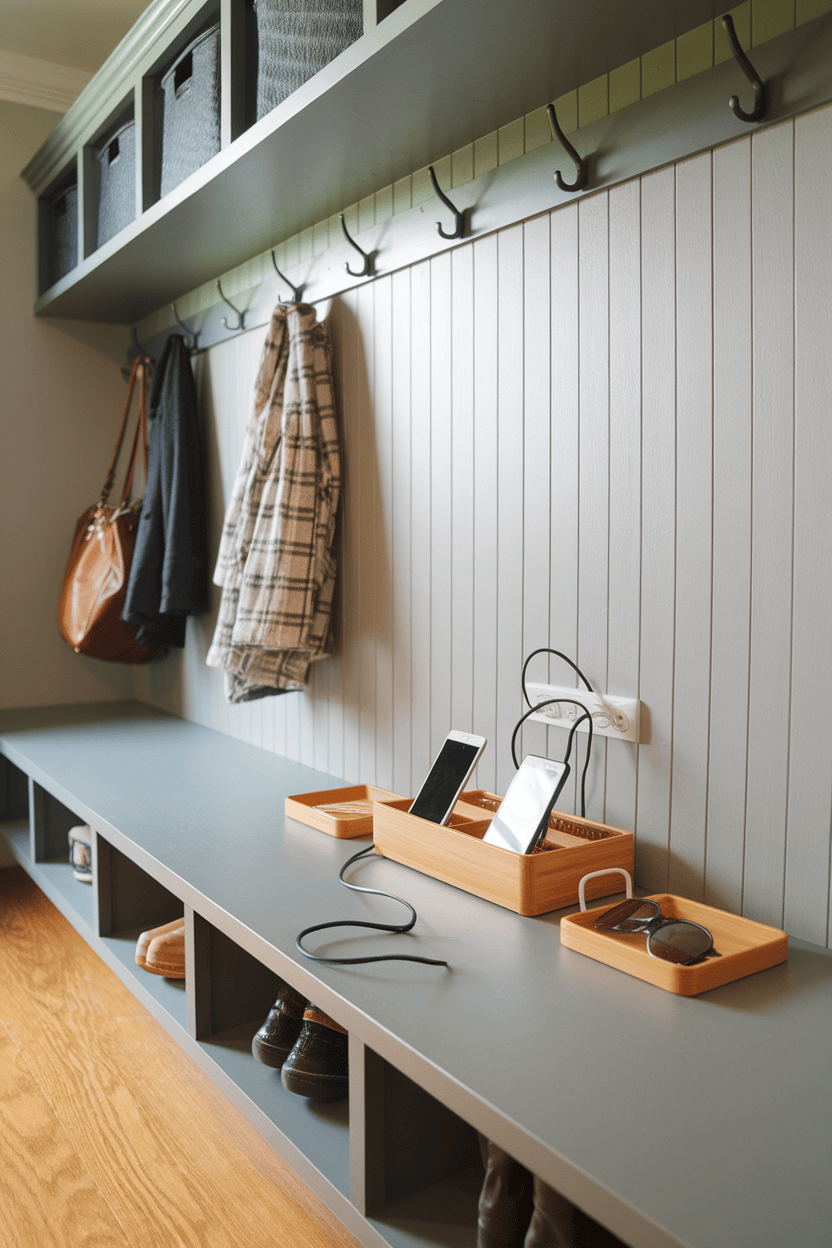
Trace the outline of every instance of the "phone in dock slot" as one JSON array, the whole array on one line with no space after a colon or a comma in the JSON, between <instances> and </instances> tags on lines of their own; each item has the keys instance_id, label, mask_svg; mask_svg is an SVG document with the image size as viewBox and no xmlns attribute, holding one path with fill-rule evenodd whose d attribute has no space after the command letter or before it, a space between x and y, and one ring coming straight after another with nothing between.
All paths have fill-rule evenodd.
<instances>
[{"instance_id":1,"label":"phone in dock slot","mask_svg":"<svg viewBox=\"0 0 832 1248\"><path fill-rule=\"evenodd\" d=\"M493 820L483 838L483 843L492 844L519 854L530 853L545 837L551 812L569 773L568 764L528 754L523 760L505 795Z\"/></svg>"},{"instance_id":2,"label":"phone in dock slot","mask_svg":"<svg viewBox=\"0 0 832 1248\"><path fill-rule=\"evenodd\" d=\"M446 824L486 744L486 738L473 734L452 730L446 738L425 780L411 806L409 812L421 818L442 825Z\"/></svg>"}]
</instances>

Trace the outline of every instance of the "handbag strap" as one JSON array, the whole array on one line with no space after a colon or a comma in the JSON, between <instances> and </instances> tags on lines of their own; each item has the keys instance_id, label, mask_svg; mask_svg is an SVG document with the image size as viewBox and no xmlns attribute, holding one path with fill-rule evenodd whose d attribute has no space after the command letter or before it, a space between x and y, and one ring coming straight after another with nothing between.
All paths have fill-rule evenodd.
<instances>
[{"instance_id":1,"label":"handbag strap","mask_svg":"<svg viewBox=\"0 0 832 1248\"><path fill-rule=\"evenodd\" d=\"M139 430L143 432L144 457L145 471L147 467L146 393L146 377L149 361L142 357L138 357L133 364L129 381L125 406L112 458L98 504L99 508L105 507L113 485L123 441L137 376L140 382L140 397L139 418L130 456L122 506L124 506L129 497L132 481Z\"/></svg>"}]
</instances>

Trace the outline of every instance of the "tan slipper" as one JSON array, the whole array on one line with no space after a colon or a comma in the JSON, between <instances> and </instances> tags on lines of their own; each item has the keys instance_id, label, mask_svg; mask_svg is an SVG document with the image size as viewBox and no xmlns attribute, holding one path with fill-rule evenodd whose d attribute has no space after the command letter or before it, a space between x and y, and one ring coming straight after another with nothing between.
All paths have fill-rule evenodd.
<instances>
[{"instance_id":1,"label":"tan slipper","mask_svg":"<svg viewBox=\"0 0 832 1248\"><path fill-rule=\"evenodd\" d=\"M136 963L148 972L170 978L185 979L185 934L184 919L182 918L142 933L138 938L135 956Z\"/></svg>"}]
</instances>

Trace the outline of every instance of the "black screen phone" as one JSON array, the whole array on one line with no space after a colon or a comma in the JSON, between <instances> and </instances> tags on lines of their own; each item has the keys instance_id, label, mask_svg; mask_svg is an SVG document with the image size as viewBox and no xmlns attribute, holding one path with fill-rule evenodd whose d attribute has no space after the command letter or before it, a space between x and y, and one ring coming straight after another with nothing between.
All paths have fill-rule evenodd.
<instances>
[{"instance_id":1,"label":"black screen phone","mask_svg":"<svg viewBox=\"0 0 832 1248\"><path fill-rule=\"evenodd\" d=\"M424 819L441 825L445 824L486 743L486 738L452 730L446 738L419 792L411 805L410 813Z\"/></svg>"}]
</instances>

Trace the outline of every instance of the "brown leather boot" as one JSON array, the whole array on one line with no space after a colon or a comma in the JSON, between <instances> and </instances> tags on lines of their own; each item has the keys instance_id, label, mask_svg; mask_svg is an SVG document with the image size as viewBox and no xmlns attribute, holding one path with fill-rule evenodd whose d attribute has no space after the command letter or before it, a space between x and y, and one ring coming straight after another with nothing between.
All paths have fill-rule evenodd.
<instances>
[{"instance_id":1,"label":"brown leather boot","mask_svg":"<svg viewBox=\"0 0 832 1248\"><path fill-rule=\"evenodd\" d=\"M277 998L262 1025L252 1040L252 1054L259 1062L279 1070L294 1046L300 1033L305 1008L307 1004L306 999L285 983L281 983Z\"/></svg>"},{"instance_id":2,"label":"brown leather boot","mask_svg":"<svg viewBox=\"0 0 832 1248\"><path fill-rule=\"evenodd\" d=\"M485 1175L479 1199L477 1248L521 1248L532 1214L533 1178L530 1172L497 1146L480 1134L480 1148L485 1168Z\"/></svg>"},{"instance_id":3,"label":"brown leather boot","mask_svg":"<svg viewBox=\"0 0 832 1248\"><path fill-rule=\"evenodd\" d=\"M534 1208L523 1248L589 1248L586 1219L579 1209L554 1189L535 1176L534 1181Z\"/></svg>"}]
</instances>

